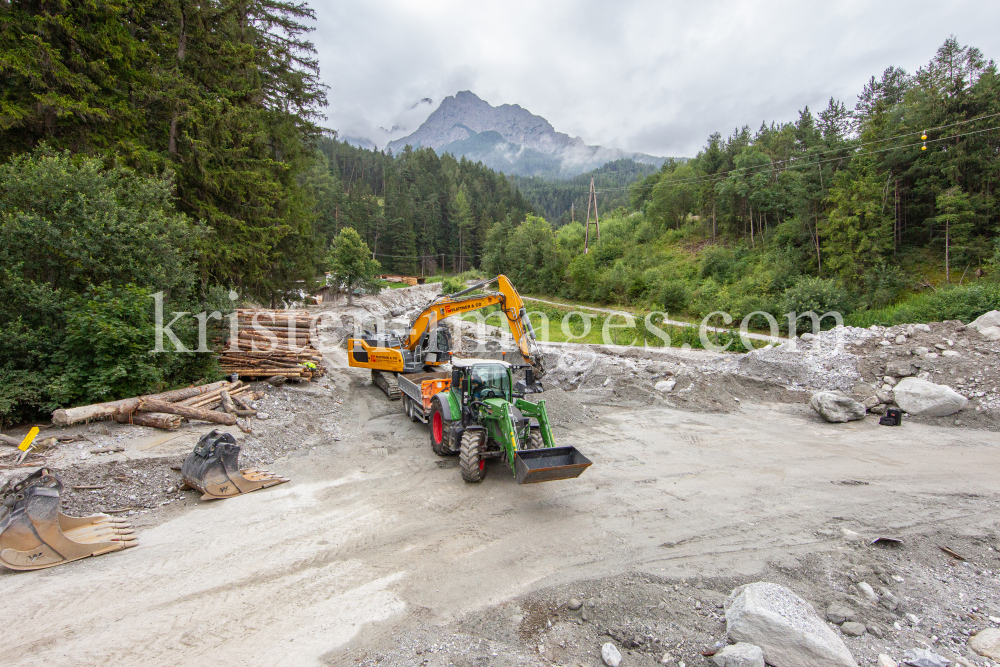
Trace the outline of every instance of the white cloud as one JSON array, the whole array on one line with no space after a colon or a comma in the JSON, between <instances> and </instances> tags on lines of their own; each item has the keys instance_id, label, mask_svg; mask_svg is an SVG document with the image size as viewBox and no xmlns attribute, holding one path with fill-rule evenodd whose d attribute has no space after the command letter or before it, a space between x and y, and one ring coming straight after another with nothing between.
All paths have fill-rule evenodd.
<instances>
[{"instance_id":1,"label":"white cloud","mask_svg":"<svg viewBox=\"0 0 1000 667\"><path fill-rule=\"evenodd\" d=\"M710 0L699 2L483 2L423 1L341 2L314 0L319 22L313 37L319 52L322 79L330 86L327 125L347 135L366 137L381 146L416 129L442 98L467 88L494 105L515 103L549 120L556 129L598 144L660 155L693 155L713 130L728 133L738 125L793 120L802 106L823 107L831 95L852 105L866 80L892 64L912 71L928 61L949 34L982 49L987 57L1000 56L1000 5L962 0L947 3L844 1L833 3ZM433 105L417 103L431 97Z\"/></svg>"}]
</instances>

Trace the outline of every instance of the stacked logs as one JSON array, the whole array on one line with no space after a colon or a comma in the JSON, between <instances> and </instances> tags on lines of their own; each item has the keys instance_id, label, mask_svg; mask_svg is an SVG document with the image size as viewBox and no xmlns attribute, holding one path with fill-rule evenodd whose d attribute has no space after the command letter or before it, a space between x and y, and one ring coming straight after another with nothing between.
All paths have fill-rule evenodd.
<instances>
[{"instance_id":1,"label":"stacked logs","mask_svg":"<svg viewBox=\"0 0 1000 667\"><path fill-rule=\"evenodd\" d=\"M235 425L238 417L245 417L257 414L247 401L255 398L251 391L239 381L229 382L221 381L157 394L137 397L86 406L55 410L52 419L53 423L61 426L101 419L111 419L118 422L173 430L179 428L183 419L205 421L227 425ZM222 406L223 412L215 411Z\"/></svg>"},{"instance_id":2,"label":"stacked logs","mask_svg":"<svg viewBox=\"0 0 1000 667\"><path fill-rule=\"evenodd\" d=\"M293 380L311 380L324 375L326 370L322 363L322 356L312 334L313 320L306 310L238 310L237 341L230 339L226 347L219 352L220 367L227 374L236 374L241 377L254 378L281 376Z\"/></svg>"}]
</instances>

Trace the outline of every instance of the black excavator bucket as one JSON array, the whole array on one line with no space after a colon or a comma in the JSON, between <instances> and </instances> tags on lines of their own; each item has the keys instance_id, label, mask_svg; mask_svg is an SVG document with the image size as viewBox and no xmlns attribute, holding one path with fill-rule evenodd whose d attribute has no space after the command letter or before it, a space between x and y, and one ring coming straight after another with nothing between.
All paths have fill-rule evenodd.
<instances>
[{"instance_id":1,"label":"black excavator bucket","mask_svg":"<svg viewBox=\"0 0 1000 667\"><path fill-rule=\"evenodd\" d=\"M574 478L578 477L593 463L574 447L570 446L519 450L515 458L515 478L517 484L527 484Z\"/></svg>"},{"instance_id":2,"label":"black excavator bucket","mask_svg":"<svg viewBox=\"0 0 1000 667\"><path fill-rule=\"evenodd\" d=\"M9 483L0 490L0 565L16 570L31 570L51 567L83 558L120 550L138 545L133 530L127 521L102 514L80 517L70 517L60 512L60 498L63 485L57 476L48 469L43 468L17 483Z\"/></svg>"},{"instance_id":3,"label":"black excavator bucket","mask_svg":"<svg viewBox=\"0 0 1000 667\"><path fill-rule=\"evenodd\" d=\"M251 469L239 470L238 463L240 448L231 434L213 430L199 440L194 450L187 458L182 467L182 477L185 484L202 492L204 500L226 498L247 493L290 481L266 471Z\"/></svg>"}]
</instances>

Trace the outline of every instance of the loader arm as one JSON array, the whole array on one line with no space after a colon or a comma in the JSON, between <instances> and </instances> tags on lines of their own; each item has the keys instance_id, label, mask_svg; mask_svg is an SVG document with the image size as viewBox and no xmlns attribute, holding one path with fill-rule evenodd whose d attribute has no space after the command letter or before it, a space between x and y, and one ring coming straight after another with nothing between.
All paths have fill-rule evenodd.
<instances>
[{"instance_id":1,"label":"loader arm","mask_svg":"<svg viewBox=\"0 0 1000 667\"><path fill-rule=\"evenodd\" d=\"M540 378L544 375L543 357L537 347L534 331L527 314L523 301L510 281L506 276L500 275L451 295L443 295L437 298L414 319L407 336L402 342L401 348L412 350L417 346L425 334L435 323L451 316L464 314L494 305L500 305L519 351L525 362L533 368L536 376ZM482 288L494 282L500 291L474 295L469 293Z\"/></svg>"}]
</instances>

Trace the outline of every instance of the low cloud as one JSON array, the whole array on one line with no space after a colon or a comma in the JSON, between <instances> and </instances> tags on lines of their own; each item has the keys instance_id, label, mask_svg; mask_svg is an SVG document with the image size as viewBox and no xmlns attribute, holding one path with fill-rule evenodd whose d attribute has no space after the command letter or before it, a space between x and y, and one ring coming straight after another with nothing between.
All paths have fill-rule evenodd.
<instances>
[{"instance_id":1,"label":"low cloud","mask_svg":"<svg viewBox=\"0 0 1000 667\"><path fill-rule=\"evenodd\" d=\"M864 2L857 0L824 4L754 0L692 3L647 1L624 3L433 2L340 3L327 0L313 3L318 19L313 39L319 52L323 80L330 88L326 125L348 136L365 137L380 146L414 131L444 97L468 88L494 105L514 103L548 119L557 130L596 144L657 155L687 156L695 154L712 131L731 132L736 126L794 120L802 106L823 107L831 96L852 105L866 80L892 64L912 71L926 63L949 34L982 49L987 57L1000 57L1000 5L978 2Z\"/></svg>"}]
</instances>

